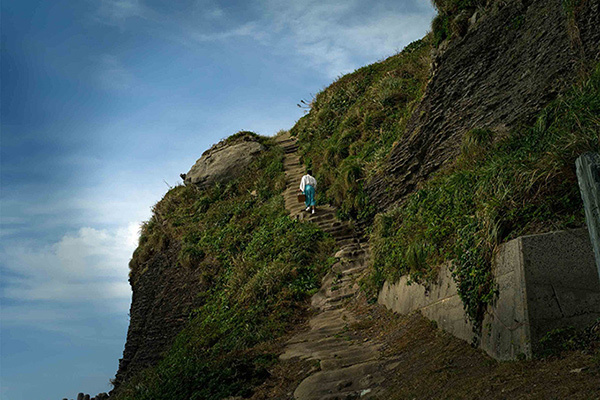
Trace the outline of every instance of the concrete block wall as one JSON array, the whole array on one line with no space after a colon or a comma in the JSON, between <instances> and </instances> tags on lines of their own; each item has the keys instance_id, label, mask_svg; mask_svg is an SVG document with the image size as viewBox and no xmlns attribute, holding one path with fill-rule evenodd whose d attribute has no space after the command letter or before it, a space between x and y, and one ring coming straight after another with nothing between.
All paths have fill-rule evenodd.
<instances>
[{"instance_id":1,"label":"concrete block wall","mask_svg":"<svg viewBox=\"0 0 600 400\"><path fill-rule=\"evenodd\" d=\"M540 338L549 330L568 326L583 327L600 317L600 283L591 244L586 229L523 236L503 244L500 248L494 263L494 279L500 293L488 309L484 319L480 343L481 348L496 359L505 360L516 359L520 354L530 358L536 349ZM426 317L437 322L439 327L464 340L471 342L475 336L473 329L467 318L455 284L452 278L450 265L443 265L437 281L426 286L414 283L410 284L408 277L403 277L396 283L386 282L379 295L379 303L399 313L406 314L418 310Z\"/></svg>"}]
</instances>

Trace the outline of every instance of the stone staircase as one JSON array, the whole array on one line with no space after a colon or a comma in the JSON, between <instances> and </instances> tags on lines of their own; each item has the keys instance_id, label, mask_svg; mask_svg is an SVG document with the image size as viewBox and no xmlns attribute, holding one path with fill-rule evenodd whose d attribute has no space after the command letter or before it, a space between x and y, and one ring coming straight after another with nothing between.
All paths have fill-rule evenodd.
<instances>
[{"instance_id":1,"label":"stone staircase","mask_svg":"<svg viewBox=\"0 0 600 400\"><path fill-rule=\"evenodd\" d=\"M328 206L318 206L315 215L305 211L304 203L298 203L297 194L299 185L304 169L299 160L296 141L288 134L276 136L276 140L285 152L284 166L286 174L286 189L284 193L285 204L292 218L314 223L334 237L339 249L334 256L339 259L331 270L323 279L321 288L311 299L312 308L317 312L309 319L309 330L298 334L290 339L284 352L280 357L283 360L291 360L297 357L304 360L313 360L319 364L320 369L302 381L293 393L294 398L302 400L317 399L343 399L376 398L382 395L385 370L389 370L391 364L380 357L380 344L370 340L354 341L349 331L351 325L360 319L344 305L360 291L355 279L365 270L369 256L368 244L359 238L350 222L339 221L335 215L335 208Z\"/></svg>"}]
</instances>

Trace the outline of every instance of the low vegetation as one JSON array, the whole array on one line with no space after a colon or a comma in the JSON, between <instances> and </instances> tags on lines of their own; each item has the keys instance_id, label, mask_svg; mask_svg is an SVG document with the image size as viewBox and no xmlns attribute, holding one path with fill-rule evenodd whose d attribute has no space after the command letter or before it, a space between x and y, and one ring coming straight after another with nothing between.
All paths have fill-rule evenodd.
<instances>
[{"instance_id":1,"label":"low vegetation","mask_svg":"<svg viewBox=\"0 0 600 400\"><path fill-rule=\"evenodd\" d=\"M384 279L411 273L416 280L434 276L436 272L435 266L445 261L452 261L454 277L469 317L475 322L481 321L483 309L493 299L495 290L491 275L491 262L497 246L504 241L524 234L584 226L584 214L575 171L575 158L588 151L600 152L600 65L587 81L556 100L542 111L534 126L515 130L507 134L475 129L464 136L461 154L452 167L441 172L408 198L401 207L377 217L371 239L374 264L373 279L377 285Z\"/></svg>"},{"instance_id":2,"label":"low vegetation","mask_svg":"<svg viewBox=\"0 0 600 400\"><path fill-rule=\"evenodd\" d=\"M376 211L370 206L362 185L368 177L377 171L387 156L393 144L403 133L408 119L417 101L421 98L429 73L430 39L426 38L409 44L401 53L380 62L362 68L342 77L317 95L310 105L310 112L292 128L291 133L298 138L303 162L314 170L319 184L319 202L334 204L343 219L356 219L362 221L370 221Z\"/></svg>"},{"instance_id":3,"label":"low vegetation","mask_svg":"<svg viewBox=\"0 0 600 400\"><path fill-rule=\"evenodd\" d=\"M560 357L563 353L577 351L594 356L595 365L600 368L600 318L594 323L582 329L578 329L571 327L556 329L547 332L540 340L540 349L538 357L544 359L554 357Z\"/></svg>"},{"instance_id":4,"label":"low vegetation","mask_svg":"<svg viewBox=\"0 0 600 400\"><path fill-rule=\"evenodd\" d=\"M264 381L267 367L276 360L276 356L256 349L257 345L273 339L288 330L304 311L306 298L317 290L322 275L332 262L330 256L334 241L313 225L300 223L289 218L280 195L285 185L282 160L284 154L270 139L260 138L268 149L249 169L245 175L224 185L216 185L206 190L199 190L193 186L179 186L172 188L154 208L152 217L143 227L139 244L130 265L132 278L144 273L145 262L153 251L164 251L167 247L179 249L168 268L194 268L201 275L207 289L199 293L204 305L194 311L187 326L159 364L130 379L120 390L117 399L153 400L168 399L220 399L231 396L247 396L256 383Z\"/></svg>"},{"instance_id":5,"label":"low vegetation","mask_svg":"<svg viewBox=\"0 0 600 400\"><path fill-rule=\"evenodd\" d=\"M433 0L434 5L438 11L438 13L432 22L433 45L437 48L444 40L456 38L464 35L468 28L468 20L477 9L482 9L495 0Z\"/></svg>"}]
</instances>

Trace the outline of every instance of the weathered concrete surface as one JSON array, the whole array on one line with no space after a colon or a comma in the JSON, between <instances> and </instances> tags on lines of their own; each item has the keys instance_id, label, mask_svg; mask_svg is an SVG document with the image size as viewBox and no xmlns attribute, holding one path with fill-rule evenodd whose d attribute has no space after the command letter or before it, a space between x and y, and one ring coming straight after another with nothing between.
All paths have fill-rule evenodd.
<instances>
[{"instance_id":1,"label":"weathered concrete surface","mask_svg":"<svg viewBox=\"0 0 600 400\"><path fill-rule=\"evenodd\" d=\"M587 224L595 256L599 275L600 273L600 154L594 153L586 153L579 157L576 161L577 176L585 210Z\"/></svg>"},{"instance_id":2,"label":"weathered concrete surface","mask_svg":"<svg viewBox=\"0 0 600 400\"><path fill-rule=\"evenodd\" d=\"M557 232L541 235L524 236L518 239L520 243L528 312L532 346L534 351L540 338L551 329L568 326L585 326L600 317L600 284L591 245L586 228L572 231Z\"/></svg>"},{"instance_id":3,"label":"weathered concrete surface","mask_svg":"<svg viewBox=\"0 0 600 400\"><path fill-rule=\"evenodd\" d=\"M494 358L503 360L514 359L521 354L530 357L535 351L540 338L549 330L567 326L583 327L600 317L600 284L596 270L591 245L585 229L537 235L523 236L501 246L494 265L494 279L500 292L493 305L488 308L483 324L480 347ZM437 322L441 328L466 341L472 341L475 335L465 313L450 271L450 265L442 267L437 281L427 287L414 283L408 286L408 277L403 277L395 284L386 282L379 295L379 303L397 312L404 314L419 310L426 317Z\"/></svg>"},{"instance_id":4,"label":"weathered concrete surface","mask_svg":"<svg viewBox=\"0 0 600 400\"><path fill-rule=\"evenodd\" d=\"M464 340L469 341L473 338L473 331L472 326L466 319L461 299L459 298L456 285L451 275L450 265L444 265L440 271L437 281L427 286L411 282L408 276L404 276L396 283L385 282L383 287L379 294L378 302L401 314L408 314L419 309L426 318L436 321L441 328Z\"/></svg>"},{"instance_id":5,"label":"weathered concrete surface","mask_svg":"<svg viewBox=\"0 0 600 400\"><path fill-rule=\"evenodd\" d=\"M258 142L256 138L250 135L239 137L233 142L222 141L213 146L202 154L201 158L197 160L185 176L185 183L198 185L200 187L205 187L218 182L225 182L240 175L258 154L264 150L264 146Z\"/></svg>"}]
</instances>

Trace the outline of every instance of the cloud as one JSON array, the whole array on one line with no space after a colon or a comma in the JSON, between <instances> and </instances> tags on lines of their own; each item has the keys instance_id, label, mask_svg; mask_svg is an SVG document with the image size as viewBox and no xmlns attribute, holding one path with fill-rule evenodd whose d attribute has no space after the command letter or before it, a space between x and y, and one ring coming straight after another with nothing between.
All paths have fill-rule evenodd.
<instances>
[{"instance_id":1,"label":"cloud","mask_svg":"<svg viewBox=\"0 0 600 400\"><path fill-rule=\"evenodd\" d=\"M21 246L6 247L2 250L5 269L10 274L4 274L3 290L2 297L12 301L23 302L44 301L70 303L76 304L102 302L109 300L118 308L122 308L124 304L128 304L131 293L127 282L128 270L128 262L137 244L139 225L134 222L115 230L100 230L88 227L82 228L74 234L64 235L58 242L44 248L36 248Z\"/></svg>"},{"instance_id":2,"label":"cloud","mask_svg":"<svg viewBox=\"0 0 600 400\"><path fill-rule=\"evenodd\" d=\"M122 24L128 19L134 17L144 18L147 16L149 9L142 5L141 0L101 0L96 4L99 4L98 11L98 16L103 22L117 24Z\"/></svg>"},{"instance_id":3,"label":"cloud","mask_svg":"<svg viewBox=\"0 0 600 400\"><path fill-rule=\"evenodd\" d=\"M233 29L219 32L209 33L204 33L198 32L194 29L188 31L189 37L196 41L201 42L221 41L234 38L245 37L249 37L255 40L260 41L265 39L268 36L260 30L257 22L249 22Z\"/></svg>"},{"instance_id":4,"label":"cloud","mask_svg":"<svg viewBox=\"0 0 600 400\"><path fill-rule=\"evenodd\" d=\"M278 33L277 46L279 50L287 49L300 55L314 68L322 70L331 78L351 71L363 65L366 60L374 61L397 52L412 41L418 39L427 31L434 12L430 4L405 2L405 7L371 7L367 9L360 9L365 3L354 0L297 2L292 4L284 4L276 0L265 0L266 21L272 21L272 30Z\"/></svg>"},{"instance_id":5,"label":"cloud","mask_svg":"<svg viewBox=\"0 0 600 400\"><path fill-rule=\"evenodd\" d=\"M126 69L117 57L109 54L100 55L98 62L98 70L97 79L102 87L108 90L115 90L120 91L130 89L135 82L134 75Z\"/></svg>"},{"instance_id":6,"label":"cloud","mask_svg":"<svg viewBox=\"0 0 600 400\"><path fill-rule=\"evenodd\" d=\"M171 39L192 48L198 44L219 43L247 38L269 48L276 54L296 59L314 69L322 72L330 79L353 70L363 65L396 53L412 41L422 37L428 29L435 12L431 2L426 0L381 1L371 5L358 0L310 0L291 2L276 0L263 0L247 5L252 12L239 7L224 9L212 0L201 0L185 12L158 12L137 0L103 0L99 13L114 23L136 17L152 22L152 34Z\"/></svg>"}]
</instances>

